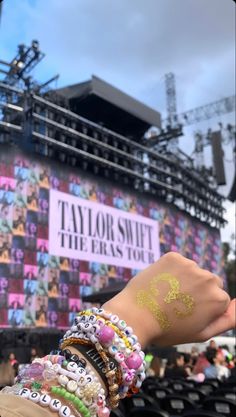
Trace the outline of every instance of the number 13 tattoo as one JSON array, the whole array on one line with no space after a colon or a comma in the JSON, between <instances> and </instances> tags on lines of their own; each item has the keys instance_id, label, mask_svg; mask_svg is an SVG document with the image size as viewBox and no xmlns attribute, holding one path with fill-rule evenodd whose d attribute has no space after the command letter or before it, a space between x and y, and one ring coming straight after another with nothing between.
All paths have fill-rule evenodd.
<instances>
[{"instance_id":1,"label":"number 13 tattoo","mask_svg":"<svg viewBox=\"0 0 236 417\"><path fill-rule=\"evenodd\" d=\"M159 292L158 285L161 281L165 281L169 283L170 289L167 294L164 298L164 303L170 304L176 301L180 302L184 308L183 310L173 306L173 311L178 318L183 318L191 315L193 311L194 307L194 300L192 296L180 291L180 284L177 278L168 273L164 273L159 276L152 279L150 285L149 291L143 290L138 291L137 296L137 302L139 306L148 308L159 323L160 327L164 330L171 328L171 323L166 313L162 310L160 306L154 297L159 297Z\"/></svg>"}]
</instances>

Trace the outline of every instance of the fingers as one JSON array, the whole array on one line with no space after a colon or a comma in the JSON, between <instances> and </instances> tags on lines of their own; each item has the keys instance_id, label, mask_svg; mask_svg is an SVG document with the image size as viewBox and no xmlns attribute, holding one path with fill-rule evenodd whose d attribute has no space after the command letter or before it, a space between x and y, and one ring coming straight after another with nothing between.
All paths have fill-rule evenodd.
<instances>
[{"instance_id":1,"label":"fingers","mask_svg":"<svg viewBox=\"0 0 236 417\"><path fill-rule=\"evenodd\" d=\"M202 337L201 340L207 340L217 335L225 332L234 328L235 328L236 324L236 299L230 301L228 306L225 312L219 317L215 320L209 325L207 327L202 333Z\"/></svg>"}]
</instances>

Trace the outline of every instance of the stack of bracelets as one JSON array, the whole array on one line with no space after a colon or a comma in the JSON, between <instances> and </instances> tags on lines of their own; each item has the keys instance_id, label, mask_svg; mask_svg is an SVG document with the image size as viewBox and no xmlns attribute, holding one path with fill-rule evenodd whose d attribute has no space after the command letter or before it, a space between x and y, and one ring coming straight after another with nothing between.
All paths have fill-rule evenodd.
<instances>
[{"instance_id":1,"label":"stack of bracelets","mask_svg":"<svg viewBox=\"0 0 236 417\"><path fill-rule=\"evenodd\" d=\"M103 310L94 307L79 313L70 329L65 334L60 343L59 349L42 358L35 359L32 364L28 365L21 369L16 379L16 384L12 387L6 387L0 392L20 396L58 413L59 417L108 417L111 409L118 407L120 399L138 392L145 377L145 367L144 354L132 329L122 320L118 316ZM69 348L73 346L78 351L78 355L70 352ZM104 389L94 370L98 373L107 390ZM84 356L80 358L79 353Z\"/></svg>"}]
</instances>

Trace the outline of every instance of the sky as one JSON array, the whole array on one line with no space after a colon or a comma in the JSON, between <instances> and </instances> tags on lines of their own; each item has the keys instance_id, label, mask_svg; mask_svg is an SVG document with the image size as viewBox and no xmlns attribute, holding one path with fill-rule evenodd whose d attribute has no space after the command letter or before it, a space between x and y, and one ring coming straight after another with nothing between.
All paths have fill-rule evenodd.
<instances>
[{"instance_id":1,"label":"sky","mask_svg":"<svg viewBox=\"0 0 236 417\"><path fill-rule=\"evenodd\" d=\"M37 39L46 57L34 72L35 78L43 82L59 72L60 76L57 87L87 80L94 74L136 98L161 112L164 118L166 114L165 87L165 74L171 72L175 73L177 97L177 112L182 112L235 94L235 3L231 0L11 0L4 0L0 32L0 59L11 60L19 43L31 44L32 39ZM206 132L209 127L214 128L218 127L218 122L235 124L234 115L230 114L198 124L185 130L185 136L179 140L179 146L191 153L194 147L194 132L199 131ZM225 150L227 186L219 189L222 194L226 195L232 183L234 170L232 160L232 143ZM223 240L228 240L235 229L235 209L232 203L226 202L226 218L229 222L227 227L221 231ZM210 149L206 149L206 163L210 163Z\"/></svg>"}]
</instances>

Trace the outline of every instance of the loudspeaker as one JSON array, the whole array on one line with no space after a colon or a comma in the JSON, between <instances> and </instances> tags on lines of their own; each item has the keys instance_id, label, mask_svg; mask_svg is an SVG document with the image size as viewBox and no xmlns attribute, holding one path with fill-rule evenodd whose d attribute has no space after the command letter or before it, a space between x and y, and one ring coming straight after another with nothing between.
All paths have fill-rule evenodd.
<instances>
[{"instance_id":1,"label":"loudspeaker","mask_svg":"<svg viewBox=\"0 0 236 417\"><path fill-rule=\"evenodd\" d=\"M224 155L222 147L222 140L221 131L214 131L216 132L212 132L211 137L212 153L213 159L213 163L215 174L217 185L225 185L226 183L224 166L224 162L223 157Z\"/></svg>"}]
</instances>

